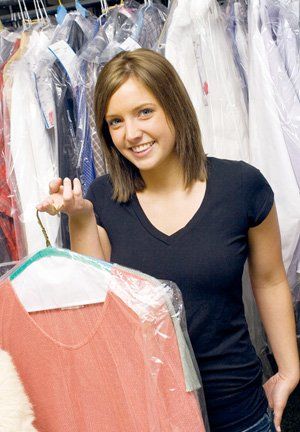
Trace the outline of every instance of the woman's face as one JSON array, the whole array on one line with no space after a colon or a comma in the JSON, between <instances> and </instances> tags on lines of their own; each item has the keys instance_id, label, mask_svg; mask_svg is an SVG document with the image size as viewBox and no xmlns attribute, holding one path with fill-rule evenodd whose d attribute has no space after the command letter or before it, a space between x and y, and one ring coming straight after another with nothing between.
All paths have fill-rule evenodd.
<instances>
[{"instance_id":1,"label":"woman's face","mask_svg":"<svg viewBox=\"0 0 300 432\"><path fill-rule=\"evenodd\" d=\"M167 122L166 116L159 102L149 90L136 78L130 77L113 95L109 101L105 118L107 122L112 140L114 144L123 156L133 163L140 171L155 169L159 167L165 167L175 159L177 159L175 152L175 131L173 126Z\"/></svg>"}]
</instances>

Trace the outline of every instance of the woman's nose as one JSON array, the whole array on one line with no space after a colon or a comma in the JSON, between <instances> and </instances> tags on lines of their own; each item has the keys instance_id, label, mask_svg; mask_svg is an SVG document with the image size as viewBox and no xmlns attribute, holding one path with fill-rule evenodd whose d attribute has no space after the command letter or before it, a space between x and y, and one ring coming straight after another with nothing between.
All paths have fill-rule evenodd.
<instances>
[{"instance_id":1,"label":"woman's nose","mask_svg":"<svg viewBox=\"0 0 300 432\"><path fill-rule=\"evenodd\" d=\"M139 140L141 138L142 134L142 132L140 128L135 121L127 121L125 124L125 126L126 140L130 142Z\"/></svg>"}]
</instances>

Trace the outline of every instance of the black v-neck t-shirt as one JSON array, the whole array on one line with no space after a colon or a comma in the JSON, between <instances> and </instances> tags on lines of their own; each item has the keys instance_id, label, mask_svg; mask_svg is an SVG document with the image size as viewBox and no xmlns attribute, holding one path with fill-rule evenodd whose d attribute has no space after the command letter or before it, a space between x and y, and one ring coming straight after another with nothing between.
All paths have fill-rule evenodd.
<instances>
[{"instance_id":1,"label":"black v-neck t-shirt","mask_svg":"<svg viewBox=\"0 0 300 432\"><path fill-rule=\"evenodd\" d=\"M259 225L267 216L273 204L274 198L271 188L259 170L244 162L231 161L214 158L207 158L208 177L205 195L200 207L185 227L170 236L163 233L153 226L143 211L135 194L127 203L118 203L112 199L112 186L108 175L96 179L90 187L86 197L93 203L98 225L106 230L112 246L111 261L144 272L157 278L176 282L182 293L186 314L188 331L199 367L204 387L211 432L239 432L251 426L262 417L267 408L267 401L262 386L262 371L261 364L251 343L245 318L242 297L242 276L244 265L248 255L248 242L247 235L249 228Z\"/></svg>"}]
</instances>

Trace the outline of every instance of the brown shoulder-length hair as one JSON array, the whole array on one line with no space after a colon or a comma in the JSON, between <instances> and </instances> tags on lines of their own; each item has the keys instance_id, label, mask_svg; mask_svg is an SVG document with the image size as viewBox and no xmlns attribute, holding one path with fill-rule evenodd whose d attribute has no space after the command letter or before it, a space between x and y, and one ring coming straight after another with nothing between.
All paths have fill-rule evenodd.
<instances>
[{"instance_id":1,"label":"brown shoulder-length hair","mask_svg":"<svg viewBox=\"0 0 300 432\"><path fill-rule=\"evenodd\" d=\"M175 150L183 168L185 184L187 188L196 180L204 181L207 177L206 164L206 157L202 146L200 130L195 111L184 85L170 62L156 52L146 49L138 49L130 52L122 52L118 54L104 66L98 77L95 89L95 115L97 130L107 166L113 186L113 199L122 202L127 202L131 195L145 188L145 184L139 171L134 165L123 156L113 144L105 117L109 101L112 96L128 78L133 76L149 89L162 107L166 115L167 120L173 124L175 131Z\"/></svg>"}]
</instances>

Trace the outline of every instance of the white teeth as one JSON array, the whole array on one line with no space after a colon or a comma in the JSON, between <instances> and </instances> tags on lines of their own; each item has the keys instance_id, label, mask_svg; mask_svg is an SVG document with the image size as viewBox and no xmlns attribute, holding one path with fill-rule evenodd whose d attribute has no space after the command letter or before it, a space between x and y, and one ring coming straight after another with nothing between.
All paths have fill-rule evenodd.
<instances>
[{"instance_id":1,"label":"white teeth","mask_svg":"<svg viewBox=\"0 0 300 432\"><path fill-rule=\"evenodd\" d=\"M153 145L155 141L150 142L152 143L141 144L143 145L133 147L131 148L133 152L138 153L142 152L143 151L144 151L149 148Z\"/></svg>"}]
</instances>

